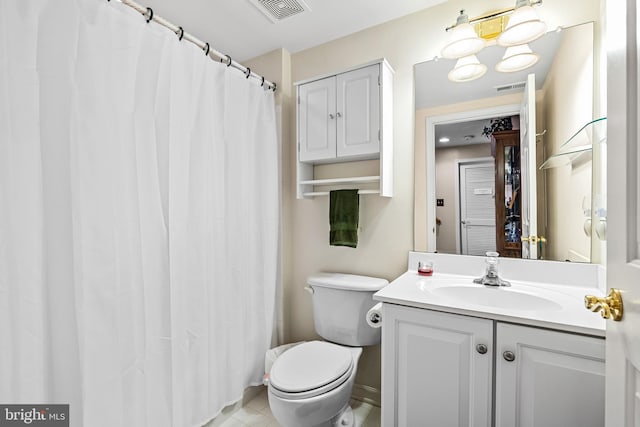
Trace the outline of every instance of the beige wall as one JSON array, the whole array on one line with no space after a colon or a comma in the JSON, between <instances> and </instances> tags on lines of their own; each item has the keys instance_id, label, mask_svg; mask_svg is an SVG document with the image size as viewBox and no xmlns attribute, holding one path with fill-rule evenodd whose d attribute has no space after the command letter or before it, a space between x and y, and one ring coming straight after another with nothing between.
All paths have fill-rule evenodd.
<instances>
[{"instance_id":1,"label":"beige wall","mask_svg":"<svg viewBox=\"0 0 640 427\"><path fill-rule=\"evenodd\" d=\"M328 199L324 197L308 200L295 200L295 118L293 99L284 100L288 109L289 129L283 129L283 199L284 203L283 234L285 241L290 241L291 250L284 253L284 304L285 342L315 338L310 297L303 289L306 277L318 271L336 271L377 276L392 280L406 270L407 252L414 248L414 130L413 65L436 56L446 39L444 28L452 24L461 9L465 9L470 17L479 16L492 10L513 7L513 0L496 0L480 2L450 0L440 5L295 54L291 55L291 80L295 82L327 73L335 72L385 57L394 69L394 197L390 199L369 195L361 197L360 241L356 249L328 246ZM558 2L546 2L537 10L550 27L585 22L599 16L581 1L573 0ZM359 365L357 383L380 389L380 348L366 348ZM271 66L264 64L249 65L259 73ZM335 167L348 175L349 163ZM425 156L416 150L416 156ZM281 90L293 91L280 86Z\"/></svg>"},{"instance_id":2,"label":"beige wall","mask_svg":"<svg viewBox=\"0 0 640 427\"><path fill-rule=\"evenodd\" d=\"M444 207L436 207L436 217L441 220L441 224L438 228L436 247L437 252L457 254L456 243L456 200L458 196L456 189L456 183L458 179L458 160L478 158L490 158L493 162L493 157L491 157L491 143L485 143L466 146L459 146L436 149L436 159L435 163L436 173L436 198L440 198L444 199Z\"/></svg>"},{"instance_id":3,"label":"beige wall","mask_svg":"<svg viewBox=\"0 0 640 427\"><path fill-rule=\"evenodd\" d=\"M593 118L594 105L593 100L593 28L589 26L581 26L572 31L566 33L544 85L544 119L547 131L543 139L546 157L559 151L561 145L570 138L572 134ZM578 261L582 259L590 259L591 247L591 240L583 231L584 217L582 207L583 199L590 200L591 188L591 162L582 165L566 166L546 170L546 181L548 206L562 215L547 215L548 220L546 232L547 242L547 258L552 259ZM581 139L581 144L589 142Z\"/></svg>"},{"instance_id":4,"label":"beige wall","mask_svg":"<svg viewBox=\"0 0 640 427\"><path fill-rule=\"evenodd\" d=\"M290 134L291 123L294 115L293 90L291 76L291 56L285 49L279 49L245 62L245 65L255 70L260 70L259 74L263 76L268 80L277 84L276 94L275 98L278 122L277 124L280 142L281 188L281 216L282 220L281 235L281 253L280 266L282 274L282 282L278 287L279 298L284 302L277 312L277 335L274 339L274 344L286 342L288 334L287 328L291 324L286 307L291 304L288 293L285 289L285 284L291 282L291 270L288 265L292 255L292 235L287 229L286 224L292 223L292 201L295 197L295 193L288 191L295 179L289 161L290 153L294 144Z\"/></svg>"}]
</instances>

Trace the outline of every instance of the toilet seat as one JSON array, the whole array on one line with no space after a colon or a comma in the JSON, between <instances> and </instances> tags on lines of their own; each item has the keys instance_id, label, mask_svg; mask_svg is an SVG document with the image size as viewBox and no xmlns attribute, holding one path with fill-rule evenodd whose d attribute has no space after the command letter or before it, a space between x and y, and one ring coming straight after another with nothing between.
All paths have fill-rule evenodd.
<instances>
[{"instance_id":1,"label":"toilet seat","mask_svg":"<svg viewBox=\"0 0 640 427\"><path fill-rule=\"evenodd\" d=\"M305 399L327 393L343 384L352 373L354 368L353 357L349 349L331 343L319 341L312 341L295 347L282 354L275 362L271 370L269 384L274 395L288 399Z\"/></svg>"}]
</instances>

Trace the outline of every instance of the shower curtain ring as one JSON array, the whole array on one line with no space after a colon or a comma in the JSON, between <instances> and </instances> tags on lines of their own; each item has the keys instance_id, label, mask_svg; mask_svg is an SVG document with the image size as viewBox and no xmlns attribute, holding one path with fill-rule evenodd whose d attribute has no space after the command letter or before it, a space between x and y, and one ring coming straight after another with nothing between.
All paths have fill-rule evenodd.
<instances>
[{"instance_id":1,"label":"shower curtain ring","mask_svg":"<svg viewBox=\"0 0 640 427\"><path fill-rule=\"evenodd\" d=\"M232 62L232 58L228 55L224 55L226 56L226 58L227 64L226 62L227 67L231 66Z\"/></svg>"},{"instance_id":2,"label":"shower curtain ring","mask_svg":"<svg viewBox=\"0 0 640 427\"><path fill-rule=\"evenodd\" d=\"M181 41L184 35L184 31L183 27L179 26L177 34L178 34L178 40Z\"/></svg>"},{"instance_id":3,"label":"shower curtain ring","mask_svg":"<svg viewBox=\"0 0 640 427\"><path fill-rule=\"evenodd\" d=\"M205 55L209 56L208 55L210 50L210 46L209 43L206 43L204 48L202 49L205 51Z\"/></svg>"},{"instance_id":4,"label":"shower curtain ring","mask_svg":"<svg viewBox=\"0 0 640 427\"><path fill-rule=\"evenodd\" d=\"M261 78L261 87L264 87L265 78L263 75Z\"/></svg>"},{"instance_id":5,"label":"shower curtain ring","mask_svg":"<svg viewBox=\"0 0 640 427\"><path fill-rule=\"evenodd\" d=\"M272 88L273 92L275 92L277 87L277 85L274 81Z\"/></svg>"},{"instance_id":6,"label":"shower curtain ring","mask_svg":"<svg viewBox=\"0 0 640 427\"><path fill-rule=\"evenodd\" d=\"M149 23L153 18L153 12L152 8L148 7L147 8L147 13L145 14L146 18L146 22Z\"/></svg>"},{"instance_id":7,"label":"shower curtain ring","mask_svg":"<svg viewBox=\"0 0 640 427\"><path fill-rule=\"evenodd\" d=\"M247 66L245 73L246 79L248 79L250 77L251 73L251 69L248 67Z\"/></svg>"}]
</instances>

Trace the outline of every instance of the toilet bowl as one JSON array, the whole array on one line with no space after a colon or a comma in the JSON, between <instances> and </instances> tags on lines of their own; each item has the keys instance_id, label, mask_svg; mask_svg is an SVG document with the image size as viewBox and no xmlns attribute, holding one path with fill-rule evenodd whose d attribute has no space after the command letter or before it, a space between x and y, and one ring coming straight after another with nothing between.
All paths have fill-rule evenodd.
<instances>
[{"instance_id":1,"label":"toilet bowl","mask_svg":"<svg viewBox=\"0 0 640 427\"><path fill-rule=\"evenodd\" d=\"M357 370L357 365L362 349L357 347L350 348L322 341L312 341L300 345L286 352L275 361L270 374L268 393L269 405L274 416L284 427L327 426L354 426L354 417L348 404Z\"/></svg>"},{"instance_id":2,"label":"toilet bowl","mask_svg":"<svg viewBox=\"0 0 640 427\"><path fill-rule=\"evenodd\" d=\"M366 322L366 312L374 305L373 294L389 283L385 279L337 273L322 273L308 278L313 302L314 325L317 333L327 341L311 341L296 346L282 353L273 363L268 382L268 399L273 416L284 427L354 426L354 416L349 404L359 358L362 353L361 346L374 345L380 342L380 330L371 328Z\"/></svg>"}]
</instances>

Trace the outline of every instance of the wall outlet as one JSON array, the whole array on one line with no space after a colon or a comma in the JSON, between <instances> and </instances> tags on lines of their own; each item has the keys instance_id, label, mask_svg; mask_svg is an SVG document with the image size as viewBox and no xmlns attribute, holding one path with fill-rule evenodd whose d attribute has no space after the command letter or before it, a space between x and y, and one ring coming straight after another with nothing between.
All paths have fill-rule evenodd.
<instances>
[{"instance_id":1,"label":"wall outlet","mask_svg":"<svg viewBox=\"0 0 640 427\"><path fill-rule=\"evenodd\" d=\"M436 202L436 206L439 207L443 207L444 205L444 199L437 199Z\"/></svg>"}]
</instances>

